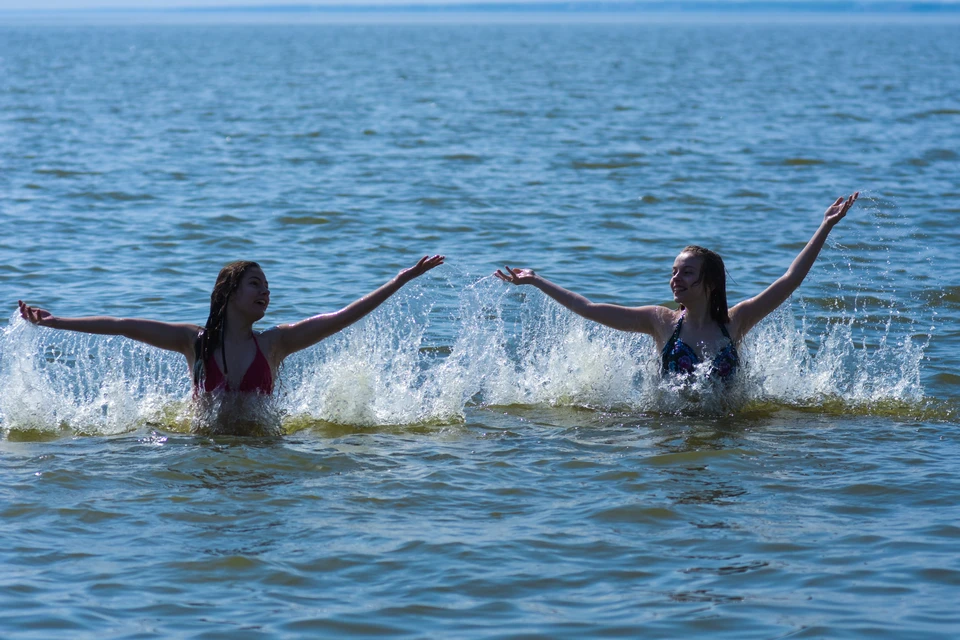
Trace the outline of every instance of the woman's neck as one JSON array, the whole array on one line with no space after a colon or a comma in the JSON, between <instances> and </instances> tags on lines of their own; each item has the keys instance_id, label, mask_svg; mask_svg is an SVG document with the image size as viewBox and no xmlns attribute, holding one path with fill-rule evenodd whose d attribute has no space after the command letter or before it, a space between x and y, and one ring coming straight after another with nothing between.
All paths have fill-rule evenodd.
<instances>
[{"instance_id":1,"label":"woman's neck","mask_svg":"<svg viewBox=\"0 0 960 640\"><path fill-rule=\"evenodd\" d=\"M685 305L684 320L693 328L699 328L711 324L715 324L710 315L707 305Z\"/></svg>"},{"instance_id":2,"label":"woman's neck","mask_svg":"<svg viewBox=\"0 0 960 640\"><path fill-rule=\"evenodd\" d=\"M228 313L224 335L224 339L230 342L242 342L247 340L253 335L253 324L238 317L234 314Z\"/></svg>"}]
</instances>

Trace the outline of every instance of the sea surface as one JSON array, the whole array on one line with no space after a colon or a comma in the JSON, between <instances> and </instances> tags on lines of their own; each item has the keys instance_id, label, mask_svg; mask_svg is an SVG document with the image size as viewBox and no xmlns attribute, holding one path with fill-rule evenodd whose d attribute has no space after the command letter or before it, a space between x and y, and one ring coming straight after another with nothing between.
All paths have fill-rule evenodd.
<instances>
[{"instance_id":1,"label":"sea surface","mask_svg":"<svg viewBox=\"0 0 960 640\"><path fill-rule=\"evenodd\" d=\"M954 638L960 626L960 371L960 41L957 24L872 22L841 16L792 25L778 21L472 24L3 24L0 33L0 316L0 636L7 638L293 638L297 637L520 638ZM216 271L229 260L257 259L269 277L273 302L261 328L339 309L434 252L448 263L414 282L363 322L287 360L272 409L285 434L274 438L203 437L192 433L189 378L182 357L114 338L70 334L25 324L14 311L19 298L63 316L104 314L203 324ZM726 258L731 304L756 294L785 271L835 198L859 190L862 198L837 227L801 289L744 341L744 373L735 390L673 390L659 380L650 338L608 330L576 318L532 288L516 288L491 277L497 266L527 267L594 300L628 305L672 303L668 283L673 258L688 243L708 245Z\"/></svg>"}]
</instances>

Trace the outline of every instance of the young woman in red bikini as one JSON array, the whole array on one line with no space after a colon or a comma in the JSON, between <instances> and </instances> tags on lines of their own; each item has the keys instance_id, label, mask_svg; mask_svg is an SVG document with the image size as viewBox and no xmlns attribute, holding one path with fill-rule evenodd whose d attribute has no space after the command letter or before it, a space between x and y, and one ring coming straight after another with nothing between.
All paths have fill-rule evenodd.
<instances>
[{"instance_id":1,"label":"young woman in red bikini","mask_svg":"<svg viewBox=\"0 0 960 640\"><path fill-rule=\"evenodd\" d=\"M838 198L825 212L823 222L784 275L759 294L728 309L726 296L724 263L718 254L698 246L687 246L674 261L670 286L679 309L675 310L662 306L627 307L610 304L598 304L551 282L529 269L513 269L505 266L505 272L498 270L494 275L507 282L532 285L578 315L619 330L645 333L654 337L660 356L660 369L663 376L677 376L686 382L704 360L710 360L709 377L730 380L740 366L736 346L752 328L781 304L800 286L819 254L832 228L844 217L860 194L856 193L847 198Z\"/></svg>"},{"instance_id":2,"label":"young woman in red bikini","mask_svg":"<svg viewBox=\"0 0 960 640\"><path fill-rule=\"evenodd\" d=\"M336 312L314 316L292 324L280 325L262 332L255 332L252 326L264 316L270 300L268 281L258 263L242 261L229 264L220 271L211 296L210 312L205 326L169 323L151 320L102 317L60 318L43 309L18 302L22 318L40 326L95 334L120 335L163 349L183 353L192 373L196 395L226 392L246 394L272 394L278 366L288 356L312 345L356 322L375 309L407 283L444 262L444 256L423 257L415 266L404 270L383 286Z\"/></svg>"}]
</instances>

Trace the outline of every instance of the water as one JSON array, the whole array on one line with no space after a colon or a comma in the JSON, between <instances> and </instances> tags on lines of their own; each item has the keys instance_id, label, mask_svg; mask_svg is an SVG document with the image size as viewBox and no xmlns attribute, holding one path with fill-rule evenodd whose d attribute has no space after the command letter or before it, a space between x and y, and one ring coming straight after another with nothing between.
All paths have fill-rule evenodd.
<instances>
[{"instance_id":1,"label":"water","mask_svg":"<svg viewBox=\"0 0 960 640\"><path fill-rule=\"evenodd\" d=\"M951 637L958 620L957 396L957 182L960 51L952 24L691 24L3 26L0 30L0 217L0 276L10 307L0 342L0 496L2 636L34 637L508 636ZM234 258L259 260L271 281L273 302L263 327L342 307L429 252L449 259L358 325L287 361L272 410L286 436L250 439L191 436L188 374L181 358L124 341L27 327L13 312L18 297L63 315L106 314L202 323L216 270ZM529 288L512 288L489 275L502 264L529 267L598 301L667 304L669 268L679 248L694 242L720 251L729 266L731 302L755 294L784 271L836 196L856 190L864 196L839 226L798 294L754 331L743 347L746 376L732 396L678 394L660 388L650 339L606 330L577 319Z\"/></svg>"}]
</instances>

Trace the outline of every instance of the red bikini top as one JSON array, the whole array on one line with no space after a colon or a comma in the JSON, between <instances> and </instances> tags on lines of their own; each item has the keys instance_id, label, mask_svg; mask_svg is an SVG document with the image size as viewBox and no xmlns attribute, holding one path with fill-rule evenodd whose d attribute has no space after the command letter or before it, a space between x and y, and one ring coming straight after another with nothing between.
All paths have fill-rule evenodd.
<instances>
[{"instance_id":1,"label":"red bikini top","mask_svg":"<svg viewBox=\"0 0 960 640\"><path fill-rule=\"evenodd\" d=\"M256 348L256 353L253 361L248 368L241 381L239 389L231 389L216 362L215 358L212 354L205 364L205 376L203 380L203 390L208 393L218 390L236 391L248 393L257 392L255 393L271 394L273 390L273 376L268 362L260 348L255 336L253 337Z\"/></svg>"}]
</instances>

